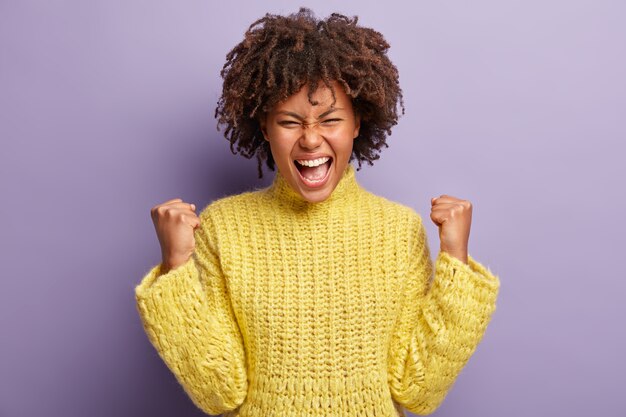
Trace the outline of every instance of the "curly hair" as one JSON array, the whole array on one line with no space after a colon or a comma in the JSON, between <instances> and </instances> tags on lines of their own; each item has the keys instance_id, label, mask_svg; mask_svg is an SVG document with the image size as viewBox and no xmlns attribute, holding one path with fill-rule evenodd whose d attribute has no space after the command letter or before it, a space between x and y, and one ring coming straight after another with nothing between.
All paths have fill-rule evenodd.
<instances>
[{"instance_id":1,"label":"curly hair","mask_svg":"<svg viewBox=\"0 0 626 417\"><path fill-rule=\"evenodd\" d=\"M324 20L317 20L309 8L301 7L298 12L286 16L267 14L250 25L242 41L229 52L220 74L224 81L222 95L218 101L215 116L218 120L217 131L221 125L227 125L224 134L234 155L238 152L249 159L257 155L259 179L263 177L262 164L264 160L271 171L276 170L269 143L264 139L258 119L278 103L286 99L308 84L308 99L313 106L312 96L321 80L331 90L334 102L336 97L332 82L337 81L352 100L354 112L361 115L359 135L354 142L350 161L356 158L360 169L362 160L372 165L382 147L387 147L386 138L398 121L397 102L405 113L397 68L385 54L389 46L381 33L370 28L357 26L358 17L349 18L342 14L334 13Z\"/></svg>"}]
</instances>

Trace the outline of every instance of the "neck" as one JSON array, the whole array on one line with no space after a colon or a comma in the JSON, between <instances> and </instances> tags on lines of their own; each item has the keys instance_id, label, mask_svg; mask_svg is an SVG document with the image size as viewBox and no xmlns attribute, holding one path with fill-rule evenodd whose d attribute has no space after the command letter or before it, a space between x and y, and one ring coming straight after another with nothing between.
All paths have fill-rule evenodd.
<instances>
[{"instance_id":1,"label":"neck","mask_svg":"<svg viewBox=\"0 0 626 417\"><path fill-rule=\"evenodd\" d=\"M284 204L295 209L302 210L316 210L327 209L337 205L341 205L355 198L361 189L360 184L356 181L355 169L349 162L336 187L328 198L319 202L310 202L292 188L281 173L277 171L273 181L268 190L269 195Z\"/></svg>"}]
</instances>

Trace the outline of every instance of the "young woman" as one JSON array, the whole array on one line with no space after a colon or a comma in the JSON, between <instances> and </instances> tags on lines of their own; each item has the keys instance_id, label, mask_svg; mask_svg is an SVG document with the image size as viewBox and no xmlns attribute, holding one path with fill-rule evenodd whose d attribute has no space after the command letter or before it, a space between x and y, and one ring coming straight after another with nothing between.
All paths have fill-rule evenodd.
<instances>
[{"instance_id":1,"label":"young woman","mask_svg":"<svg viewBox=\"0 0 626 417\"><path fill-rule=\"evenodd\" d=\"M152 216L162 250L162 262L149 270L135 290L137 307L149 340L195 404L207 413L229 416L405 416L404 409L421 414L432 413L441 403L482 338L495 308L500 280L467 253L472 207L470 202L446 194L432 200L431 220L439 227L440 250L433 266L422 217L411 208L370 193L357 182L352 161L373 163L397 119L396 105L403 102L396 69L385 54L389 46L381 34L337 13L318 21L308 9L286 16L268 14L251 25L242 41L228 55L222 73L224 84L216 115L232 145L246 157L258 156L260 177L263 162L276 173L271 186L217 199L196 215L195 206L176 198L153 207Z\"/></svg>"}]
</instances>

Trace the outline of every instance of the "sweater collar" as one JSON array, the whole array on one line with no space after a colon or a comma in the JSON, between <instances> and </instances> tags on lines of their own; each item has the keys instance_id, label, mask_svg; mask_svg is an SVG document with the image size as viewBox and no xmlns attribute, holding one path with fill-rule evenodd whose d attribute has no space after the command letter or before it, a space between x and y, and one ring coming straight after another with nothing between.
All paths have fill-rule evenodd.
<instances>
[{"instance_id":1,"label":"sweater collar","mask_svg":"<svg viewBox=\"0 0 626 417\"><path fill-rule=\"evenodd\" d=\"M293 207L301 209L315 209L328 208L339 204L340 205L350 200L354 200L361 189L360 184L356 181L355 169L351 163L348 163L337 185L331 194L326 200L312 203L306 200L296 191L292 188L278 169L273 181L269 188L269 192L270 196Z\"/></svg>"}]
</instances>

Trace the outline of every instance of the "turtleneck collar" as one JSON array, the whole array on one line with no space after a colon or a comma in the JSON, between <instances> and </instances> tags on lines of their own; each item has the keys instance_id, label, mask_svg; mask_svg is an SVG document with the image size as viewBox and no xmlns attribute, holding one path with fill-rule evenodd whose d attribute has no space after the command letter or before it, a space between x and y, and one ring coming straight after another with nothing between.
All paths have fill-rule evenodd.
<instances>
[{"instance_id":1,"label":"turtleneck collar","mask_svg":"<svg viewBox=\"0 0 626 417\"><path fill-rule=\"evenodd\" d=\"M361 189L360 184L356 181L355 169L351 163L348 163L337 185L331 194L326 200L318 202L310 202L306 200L296 191L292 188L278 169L273 181L268 190L269 195L283 203L298 209L306 209L311 210L329 208L336 205L341 205L350 200L354 199Z\"/></svg>"}]
</instances>

